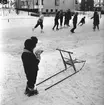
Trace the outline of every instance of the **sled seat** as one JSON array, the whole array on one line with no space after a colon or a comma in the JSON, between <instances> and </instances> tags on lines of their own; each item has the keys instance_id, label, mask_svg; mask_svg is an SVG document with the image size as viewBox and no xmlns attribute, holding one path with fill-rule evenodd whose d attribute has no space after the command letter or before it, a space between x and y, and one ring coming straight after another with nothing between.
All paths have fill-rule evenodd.
<instances>
[{"instance_id":1,"label":"sled seat","mask_svg":"<svg viewBox=\"0 0 104 105\"><path fill-rule=\"evenodd\" d=\"M72 66L75 72L77 72L75 65L75 63L83 63L83 66L81 67L83 67L86 61L85 60L73 59L72 60L72 56L73 52L68 51L60 49L55 49L58 50L60 53L61 57L63 61L63 63L65 67L65 69L67 69L67 65L68 65ZM70 56L67 58L65 57L63 53L66 53Z\"/></svg>"}]
</instances>

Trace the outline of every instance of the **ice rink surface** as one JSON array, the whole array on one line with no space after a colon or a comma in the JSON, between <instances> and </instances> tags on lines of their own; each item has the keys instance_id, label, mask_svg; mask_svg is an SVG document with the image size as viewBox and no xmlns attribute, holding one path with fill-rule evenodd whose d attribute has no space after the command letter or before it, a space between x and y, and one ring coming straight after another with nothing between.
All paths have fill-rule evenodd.
<instances>
[{"instance_id":1,"label":"ice rink surface","mask_svg":"<svg viewBox=\"0 0 104 105\"><path fill-rule=\"evenodd\" d=\"M86 24L82 26L77 26L77 29L76 29L74 34L70 33L70 29L72 28L72 19L70 22L70 27L66 27L61 29L58 31L53 31L52 29L54 21L54 17L45 17L44 20L44 33L40 33L40 27L39 27L33 31L32 30L38 18L36 17L27 16L26 14L16 15L12 14L8 16L0 17L0 59L1 57L0 64L0 105L104 105L104 49L104 14L100 19L100 30L93 31L92 26L93 28L93 20L90 19L93 13L89 13L85 15L79 15L78 18L78 22L80 21L81 17L86 16ZM24 42L26 39L32 37L30 36L35 36L39 39L39 43L37 44L37 48L45 50L41 56L41 61L39 65L39 70L38 74L37 83L38 83L43 80L55 73L64 69L64 66L60 55L56 48L72 51L74 57L86 60L86 64L80 72L64 81L57 85L46 91L44 89L56 82L67 76L72 72L73 72L73 68L71 68L46 82L42 84L37 87L39 91L39 95L30 97L28 97L24 95L24 91L26 86L26 79L21 59L21 55L23 51L24 46ZM77 68L81 67L77 64Z\"/></svg>"}]
</instances>

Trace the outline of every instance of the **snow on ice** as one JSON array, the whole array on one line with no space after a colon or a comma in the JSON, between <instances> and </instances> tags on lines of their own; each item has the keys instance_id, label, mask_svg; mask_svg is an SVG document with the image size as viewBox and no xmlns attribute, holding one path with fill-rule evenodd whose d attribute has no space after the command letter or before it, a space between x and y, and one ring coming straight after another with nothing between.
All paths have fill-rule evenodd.
<instances>
[{"instance_id":1,"label":"snow on ice","mask_svg":"<svg viewBox=\"0 0 104 105\"><path fill-rule=\"evenodd\" d=\"M1 60L0 65L0 105L104 105L104 69L104 27L104 15L100 20L100 31L96 30L95 33L92 29L93 25L93 21L89 18L93 15L88 13L85 15L86 17L86 24L82 26L78 26L74 34L69 33L72 26L72 21L70 21L70 23L71 27L67 28L67 27L62 29L58 31L52 31L53 21L54 23L54 18L52 17L45 17L44 24L44 33L40 33L40 27L33 31L32 33L32 29L35 24L36 24L37 18L37 17L26 16L20 14L19 16L14 15L4 16L0 21L2 23L0 29L0 56ZM25 96L24 93L25 88L26 84L26 79L23 68L21 59L21 55L23 50L24 45L23 44L26 39L31 37L32 36L37 36L39 40L39 42L37 46L37 50L39 48L44 50L41 57L41 61L39 65L39 70L38 74L37 83L38 83L43 80L55 73L60 71L65 68L64 67L60 54L56 49L57 48L68 50L74 52L73 56L81 59L86 60L86 63L82 70L78 73L69 78L48 90L46 92L44 89L67 76L72 72L73 72L73 68L70 68L66 71L60 74L46 82L42 84L37 87L39 91L39 95L30 97ZM79 21L81 17L84 17L80 13L78 20ZM80 63L79 65L76 67L79 67ZM9 23L8 21L9 18Z\"/></svg>"}]
</instances>

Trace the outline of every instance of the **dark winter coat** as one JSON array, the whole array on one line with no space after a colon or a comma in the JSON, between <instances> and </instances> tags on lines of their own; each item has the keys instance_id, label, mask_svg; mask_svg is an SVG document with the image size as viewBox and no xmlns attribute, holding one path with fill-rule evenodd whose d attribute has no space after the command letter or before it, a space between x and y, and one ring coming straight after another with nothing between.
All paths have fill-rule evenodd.
<instances>
[{"instance_id":1,"label":"dark winter coat","mask_svg":"<svg viewBox=\"0 0 104 105\"><path fill-rule=\"evenodd\" d=\"M63 19L63 12L60 12L59 17L61 19Z\"/></svg>"},{"instance_id":2,"label":"dark winter coat","mask_svg":"<svg viewBox=\"0 0 104 105\"><path fill-rule=\"evenodd\" d=\"M78 14L75 14L73 18L73 24L77 24L77 18Z\"/></svg>"},{"instance_id":3,"label":"dark winter coat","mask_svg":"<svg viewBox=\"0 0 104 105\"><path fill-rule=\"evenodd\" d=\"M59 10L56 14L55 18L56 22L60 17L60 13Z\"/></svg>"},{"instance_id":4,"label":"dark winter coat","mask_svg":"<svg viewBox=\"0 0 104 105\"><path fill-rule=\"evenodd\" d=\"M94 25L98 25L99 23L99 16L97 12L95 10L93 17L90 19L93 19L93 23Z\"/></svg>"},{"instance_id":5,"label":"dark winter coat","mask_svg":"<svg viewBox=\"0 0 104 105\"><path fill-rule=\"evenodd\" d=\"M67 16L70 21L71 18L71 11L69 9L67 12Z\"/></svg>"},{"instance_id":6,"label":"dark winter coat","mask_svg":"<svg viewBox=\"0 0 104 105\"><path fill-rule=\"evenodd\" d=\"M68 20L68 15L66 11L64 15L65 15L65 20Z\"/></svg>"},{"instance_id":7,"label":"dark winter coat","mask_svg":"<svg viewBox=\"0 0 104 105\"><path fill-rule=\"evenodd\" d=\"M39 61L33 53L34 53L28 50L24 49L24 52L23 52L21 57L23 62L24 69L26 74L26 76L35 76L39 68L38 68ZM27 78L28 78L28 77Z\"/></svg>"}]
</instances>

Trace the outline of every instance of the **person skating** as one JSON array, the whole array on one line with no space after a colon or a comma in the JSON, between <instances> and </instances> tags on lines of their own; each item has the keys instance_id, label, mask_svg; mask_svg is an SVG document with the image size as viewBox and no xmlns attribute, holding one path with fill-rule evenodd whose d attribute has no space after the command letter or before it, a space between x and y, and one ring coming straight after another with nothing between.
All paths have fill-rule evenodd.
<instances>
[{"instance_id":1,"label":"person skating","mask_svg":"<svg viewBox=\"0 0 104 105\"><path fill-rule=\"evenodd\" d=\"M64 15L65 16L64 19L64 28L67 24L68 27L68 12L66 11Z\"/></svg>"},{"instance_id":2,"label":"person skating","mask_svg":"<svg viewBox=\"0 0 104 105\"><path fill-rule=\"evenodd\" d=\"M60 17L60 28L62 28L63 20L63 10L60 10L59 19Z\"/></svg>"},{"instance_id":3,"label":"person skating","mask_svg":"<svg viewBox=\"0 0 104 105\"><path fill-rule=\"evenodd\" d=\"M31 37L31 39L27 39L24 44L24 50L21 56L22 61L23 63L24 71L26 75L27 81L27 85L25 90L25 94L28 96L31 96L39 94L38 93L38 91L36 87L36 82L38 70L38 68L39 70L38 65L40 61L40 54L34 54L33 51L36 46L37 42L38 44L38 39L35 37Z\"/></svg>"},{"instance_id":4,"label":"person skating","mask_svg":"<svg viewBox=\"0 0 104 105\"><path fill-rule=\"evenodd\" d=\"M78 25L83 26L81 25L85 24L85 15L80 21L78 24Z\"/></svg>"},{"instance_id":5,"label":"person skating","mask_svg":"<svg viewBox=\"0 0 104 105\"><path fill-rule=\"evenodd\" d=\"M64 27L66 24L66 26L70 26L69 23L71 19L71 12L69 8L65 13L64 23Z\"/></svg>"},{"instance_id":6,"label":"person skating","mask_svg":"<svg viewBox=\"0 0 104 105\"><path fill-rule=\"evenodd\" d=\"M67 19L68 17L67 22L67 26L71 26L69 24L72 16L71 13L70 9L68 9L67 14Z\"/></svg>"},{"instance_id":7,"label":"person skating","mask_svg":"<svg viewBox=\"0 0 104 105\"><path fill-rule=\"evenodd\" d=\"M73 27L70 31L73 33L75 33L74 30L76 29L77 25L78 16L78 12L76 12L73 18Z\"/></svg>"},{"instance_id":8,"label":"person skating","mask_svg":"<svg viewBox=\"0 0 104 105\"><path fill-rule=\"evenodd\" d=\"M95 32L96 26L99 31L99 15L96 9L93 15L94 16L90 18L93 19L93 29Z\"/></svg>"},{"instance_id":9,"label":"person skating","mask_svg":"<svg viewBox=\"0 0 104 105\"><path fill-rule=\"evenodd\" d=\"M58 29L59 31L58 25L59 27L59 21L58 23L60 12L59 10L56 14L54 21L54 25L52 29L54 30L55 26L57 31Z\"/></svg>"},{"instance_id":10,"label":"person skating","mask_svg":"<svg viewBox=\"0 0 104 105\"><path fill-rule=\"evenodd\" d=\"M34 29L38 27L40 24L41 32L42 34L43 32L43 25L44 15L42 13L37 21L36 26L35 24L34 28L31 29L34 31Z\"/></svg>"}]
</instances>

